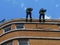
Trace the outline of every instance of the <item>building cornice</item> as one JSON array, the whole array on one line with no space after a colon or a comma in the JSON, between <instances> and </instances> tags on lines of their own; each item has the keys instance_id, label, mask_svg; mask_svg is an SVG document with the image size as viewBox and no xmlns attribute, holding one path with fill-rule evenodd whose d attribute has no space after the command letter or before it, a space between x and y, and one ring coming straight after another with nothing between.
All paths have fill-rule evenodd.
<instances>
[{"instance_id":1,"label":"building cornice","mask_svg":"<svg viewBox=\"0 0 60 45\"><path fill-rule=\"evenodd\" d=\"M28 31L26 32L30 31L37 32L35 31L40 32L60 32L60 30L50 30L38 29L14 29L16 30L11 30L0 35L0 37L12 32L21 31Z\"/></svg>"},{"instance_id":2,"label":"building cornice","mask_svg":"<svg viewBox=\"0 0 60 45\"><path fill-rule=\"evenodd\" d=\"M45 22L39 22L39 19L33 19L32 22L26 22L26 19L21 18L19 19L13 19L0 23L0 28L1 30L4 26L17 23L30 24L42 24L55 25L59 25L60 24L60 20L58 19L46 19Z\"/></svg>"},{"instance_id":3,"label":"building cornice","mask_svg":"<svg viewBox=\"0 0 60 45\"><path fill-rule=\"evenodd\" d=\"M41 22L13 22L7 23L7 22L3 24L0 24L0 29L4 27L5 26L17 23L29 24L43 24L54 25L59 25L60 23L60 22L43 22L45 23Z\"/></svg>"},{"instance_id":4,"label":"building cornice","mask_svg":"<svg viewBox=\"0 0 60 45\"><path fill-rule=\"evenodd\" d=\"M44 37L32 36L18 36L20 37L15 37L5 40L2 42L0 42L0 45L8 41L18 39L36 39L47 40L60 40L60 37Z\"/></svg>"}]
</instances>

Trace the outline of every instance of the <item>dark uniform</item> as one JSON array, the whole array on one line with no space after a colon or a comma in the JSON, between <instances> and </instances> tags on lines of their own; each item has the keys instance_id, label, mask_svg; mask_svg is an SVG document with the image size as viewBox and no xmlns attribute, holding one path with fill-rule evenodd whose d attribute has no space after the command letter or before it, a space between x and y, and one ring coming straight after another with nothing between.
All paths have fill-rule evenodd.
<instances>
[{"instance_id":1,"label":"dark uniform","mask_svg":"<svg viewBox=\"0 0 60 45\"><path fill-rule=\"evenodd\" d=\"M39 17L39 21L40 23L42 18L43 22L45 22L45 14L46 10L42 8L41 8L39 12L40 16Z\"/></svg>"},{"instance_id":2,"label":"dark uniform","mask_svg":"<svg viewBox=\"0 0 60 45\"><path fill-rule=\"evenodd\" d=\"M28 14L30 17L30 21L32 21L32 18L31 13L33 9L31 8L27 8L26 11L26 22L28 19Z\"/></svg>"}]
</instances>

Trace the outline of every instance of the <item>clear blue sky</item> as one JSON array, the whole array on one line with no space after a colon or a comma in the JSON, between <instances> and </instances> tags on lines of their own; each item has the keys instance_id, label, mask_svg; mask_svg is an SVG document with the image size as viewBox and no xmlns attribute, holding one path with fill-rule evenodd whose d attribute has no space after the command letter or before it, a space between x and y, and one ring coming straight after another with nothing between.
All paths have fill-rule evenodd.
<instances>
[{"instance_id":1,"label":"clear blue sky","mask_svg":"<svg viewBox=\"0 0 60 45\"><path fill-rule=\"evenodd\" d=\"M39 9L43 7L43 8L47 9L46 15L51 18L53 19L57 19L60 18L60 0L0 0L0 19L6 19L7 20L17 18L25 18L26 17L25 10L28 6L29 7L33 8L32 17L35 18L39 18Z\"/></svg>"}]
</instances>

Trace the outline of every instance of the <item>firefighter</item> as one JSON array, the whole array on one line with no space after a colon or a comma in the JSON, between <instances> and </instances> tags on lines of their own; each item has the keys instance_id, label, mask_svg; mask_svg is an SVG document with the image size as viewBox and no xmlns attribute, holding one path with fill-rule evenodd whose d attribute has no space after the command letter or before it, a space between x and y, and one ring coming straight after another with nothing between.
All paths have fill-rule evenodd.
<instances>
[{"instance_id":1,"label":"firefighter","mask_svg":"<svg viewBox=\"0 0 60 45\"><path fill-rule=\"evenodd\" d=\"M40 16L39 14L39 21L40 23L43 19L43 22L45 22L45 14L46 10L42 8L41 8L39 12Z\"/></svg>"},{"instance_id":2,"label":"firefighter","mask_svg":"<svg viewBox=\"0 0 60 45\"><path fill-rule=\"evenodd\" d=\"M27 8L26 11L26 23L28 20L28 16L30 16L30 23L32 20L32 15L31 17L32 14L31 13L33 9L31 8Z\"/></svg>"}]
</instances>

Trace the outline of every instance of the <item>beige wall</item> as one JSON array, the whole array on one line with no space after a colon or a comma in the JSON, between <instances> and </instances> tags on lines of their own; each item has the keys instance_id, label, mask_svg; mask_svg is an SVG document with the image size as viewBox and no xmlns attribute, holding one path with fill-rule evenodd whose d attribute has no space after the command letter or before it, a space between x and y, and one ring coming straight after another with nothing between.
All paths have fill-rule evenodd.
<instances>
[{"instance_id":1,"label":"beige wall","mask_svg":"<svg viewBox=\"0 0 60 45\"><path fill-rule=\"evenodd\" d=\"M25 24L25 28L36 29L46 29L44 30L54 29L58 30L60 28L56 25L52 25L48 24Z\"/></svg>"},{"instance_id":2,"label":"beige wall","mask_svg":"<svg viewBox=\"0 0 60 45\"><path fill-rule=\"evenodd\" d=\"M12 31L14 29L16 29L16 28L15 24L12 24L11 27Z\"/></svg>"},{"instance_id":3,"label":"beige wall","mask_svg":"<svg viewBox=\"0 0 60 45\"><path fill-rule=\"evenodd\" d=\"M0 30L0 35L3 34L3 29Z\"/></svg>"},{"instance_id":4,"label":"beige wall","mask_svg":"<svg viewBox=\"0 0 60 45\"><path fill-rule=\"evenodd\" d=\"M25 28L30 29L36 29L36 24L25 24Z\"/></svg>"},{"instance_id":5,"label":"beige wall","mask_svg":"<svg viewBox=\"0 0 60 45\"><path fill-rule=\"evenodd\" d=\"M13 45L18 45L18 40L13 40Z\"/></svg>"},{"instance_id":6,"label":"beige wall","mask_svg":"<svg viewBox=\"0 0 60 45\"><path fill-rule=\"evenodd\" d=\"M31 39L30 41L30 45L60 45L60 40L43 40Z\"/></svg>"},{"instance_id":7,"label":"beige wall","mask_svg":"<svg viewBox=\"0 0 60 45\"><path fill-rule=\"evenodd\" d=\"M40 28L43 29L47 30L48 28L48 30L51 29L58 29L58 26L56 25L44 24L38 24L37 26L40 30Z\"/></svg>"},{"instance_id":8,"label":"beige wall","mask_svg":"<svg viewBox=\"0 0 60 45\"><path fill-rule=\"evenodd\" d=\"M49 30L53 30L51 29L55 30L53 29L59 30L59 27L57 25L53 25L43 24L26 24L24 25L25 29L40 29ZM12 24L11 27L12 30L16 29L16 28L15 24ZM3 32L3 30L0 30L0 34L4 33Z\"/></svg>"},{"instance_id":9,"label":"beige wall","mask_svg":"<svg viewBox=\"0 0 60 45\"><path fill-rule=\"evenodd\" d=\"M11 32L4 35L0 37L0 42L1 42L8 39L21 36L31 36L35 37L33 36L38 37L60 37L60 32L45 32L33 31L14 31L16 32Z\"/></svg>"}]
</instances>

